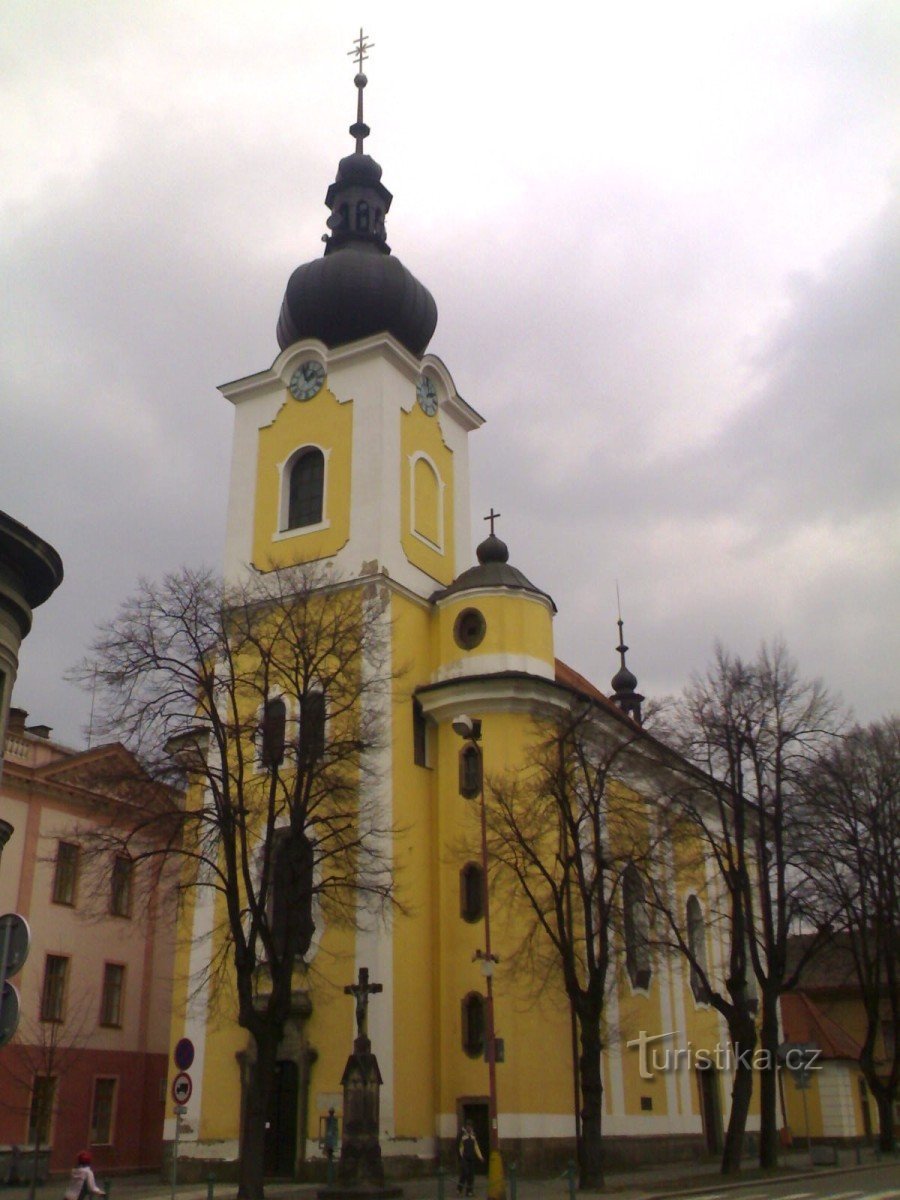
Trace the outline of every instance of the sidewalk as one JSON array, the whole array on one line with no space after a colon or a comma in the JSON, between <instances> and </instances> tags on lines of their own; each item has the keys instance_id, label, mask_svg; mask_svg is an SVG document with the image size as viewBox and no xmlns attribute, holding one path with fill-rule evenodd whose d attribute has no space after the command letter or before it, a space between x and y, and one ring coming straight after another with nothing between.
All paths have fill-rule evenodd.
<instances>
[{"instance_id":1,"label":"sidewalk","mask_svg":"<svg viewBox=\"0 0 900 1200\"><path fill-rule=\"evenodd\" d=\"M761 1174L749 1158L740 1177L723 1180L716 1161L697 1163L678 1162L637 1169L608 1171L602 1195L614 1196L618 1200L656 1200L686 1192L693 1195L708 1189L717 1193L748 1184L781 1180L799 1181L810 1176L821 1177L838 1172L842 1174L856 1169L856 1151L844 1149L840 1151L838 1167L811 1167L808 1152L795 1150L782 1154L780 1170L773 1174ZM99 1183L105 1188L109 1182L110 1200L172 1200L172 1184L157 1176L121 1176L107 1181L100 1173ZM516 1200L566 1200L569 1194L567 1177L515 1180ZM284 1181L266 1185L267 1200L311 1200L322 1185ZM439 1200L439 1180L436 1175L402 1182L405 1200ZM862 1149L860 1169L882 1168L891 1174L884 1186L900 1183L900 1157L887 1161L877 1157L873 1149ZM206 1184L178 1184L175 1193L176 1200L209 1200ZM36 1200L61 1200L65 1180L54 1180L38 1187ZM27 1200L28 1190L24 1187L0 1187L0 1200ZM233 1200L236 1187L228 1182L215 1185L213 1200ZM455 1178L445 1174L443 1181L444 1200L454 1200L456 1195ZM486 1181L482 1177L476 1180L476 1197L485 1197ZM507 1177L507 1199L512 1200L512 1180Z\"/></svg>"}]
</instances>

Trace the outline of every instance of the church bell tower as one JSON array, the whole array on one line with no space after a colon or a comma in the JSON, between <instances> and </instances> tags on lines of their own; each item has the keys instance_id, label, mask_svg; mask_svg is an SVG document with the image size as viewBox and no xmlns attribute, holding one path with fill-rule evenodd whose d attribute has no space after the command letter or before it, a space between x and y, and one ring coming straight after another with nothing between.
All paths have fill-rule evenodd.
<instances>
[{"instance_id":1,"label":"church bell tower","mask_svg":"<svg viewBox=\"0 0 900 1200\"><path fill-rule=\"evenodd\" d=\"M350 130L355 150L342 159L324 200L329 212L324 254L295 268L288 281L277 325L280 353L269 369L220 387L236 409L226 543L226 577L237 580L249 567L261 571L306 561L326 560L344 580L385 574L423 598L451 582L470 560L468 436L483 420L459 395L443 362L426 351L438 319L433 295L390 250L385 223L393 197L382 181L382 168L363 148L370 131L362 116L367 76L361 71L369 46L362 34L355 45L357 113Z\"/></svg>"}]
</instances>

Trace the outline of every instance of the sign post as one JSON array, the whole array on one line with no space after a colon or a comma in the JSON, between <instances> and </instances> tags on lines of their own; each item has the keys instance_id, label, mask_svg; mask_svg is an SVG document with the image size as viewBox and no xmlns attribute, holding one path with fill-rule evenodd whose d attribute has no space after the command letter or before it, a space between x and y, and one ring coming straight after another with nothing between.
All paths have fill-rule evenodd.
<instances>
[{"instance_id":1,"label":"sign post","mask_svg":"<svg viewBox=\"0 0 900 1200\"><path fill-rule=\"evenodd\" d=\"M180 1039L174 1048L173 1059L179 1070L172 1082L171 1092L174 1103L175 1129L173 1145L171 1197L175 1200L176 1188L180 1125L181 1118L187 1111L186 1105L192 1093L192 1079L187 1072L194 1060L195 1050L192 1041L186 1037Z\"/></svg>"}]
</instances>

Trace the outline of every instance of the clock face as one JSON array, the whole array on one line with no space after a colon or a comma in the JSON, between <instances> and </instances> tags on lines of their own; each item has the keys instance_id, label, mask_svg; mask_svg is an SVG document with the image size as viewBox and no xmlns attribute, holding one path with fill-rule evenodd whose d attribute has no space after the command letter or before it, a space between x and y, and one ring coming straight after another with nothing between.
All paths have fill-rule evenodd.
<instances>
[{"instance_id":1,"label":"clock face","mask_svg":"<svg viewBox=\"0 0 900 1200\"><path fill-rule=\"evenodd\" d=\"M438 400L436 386L430 378L422 376L416 384L416 388L418 403L427 416L434 416L438 408Z\"/></svg>"},{"instance_id":2,"label":"clock face","mask_svg":"<svg viewBox=\"0 0 900 1200\"><path fill-rule=\"evenodd\" d=\"M314 397L321 389L325 380L325 370L321 363L315 360L307 360L297 368L290 379L289 388L292 395L298 400L308 400Z\"/></svg>"}]
</instances>

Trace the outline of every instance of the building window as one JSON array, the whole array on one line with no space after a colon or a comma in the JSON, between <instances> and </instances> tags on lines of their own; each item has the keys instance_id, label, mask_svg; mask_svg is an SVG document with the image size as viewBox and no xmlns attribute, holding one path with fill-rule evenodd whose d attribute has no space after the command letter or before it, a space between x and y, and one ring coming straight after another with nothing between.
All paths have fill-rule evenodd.
<instances>
[{"instance_id":1,"label":"building window","mask_svg":"<svg viewBox=\"0 0 900 1200\"><path fill-rule=\"evenodd\" d=\"M482 757L480 747L470 742L463 746L459 753L459 791L464 798L471 799L478 797L481 791L482 777Z\"/></svg>"},{"instance_id":2,"label":"building window","mask_svg":"<svg viewBox=\"0 0 900 1200\"><path fill-rule=\"evenodd\" d=\"M119 855L114 858L111 877L110 904L110 911L111 915L122 917L129 917L131 913L133 870L134 865L131 859L123 855Z\"/></svg>"},{"instance_id":3,"label":"building window","mask_svg":"<svg viewBox=\"0 0 900 1200\"><path fill-rule=\"evenodd\" d=\"M692 956L690 966L690 986L695 999L699 1002L706 1003L709 999L709 992L704 981L707 971L706 942L705 927L700 902L693 894L688 900L686 907L686 929L688 946Z\"/></svg>"},{"instance_id":4,"label":"building window","mask_svg":"<svg viewBox=\"0 0 900 1200\"><path fill-rule=\"evenodd\" d=\"M468 922L475 922L482 918L484 913L484 876L481 866L473 862L468 862L462 869L460 873L460 910L462 919Z\"/></svg>"},{"instance_id":5,"label":"building window","mask_svg":"<svg viewBox=\"0 0 900 1200\"><path fill-rule=\"evenodd\" d=\"M41 1021L63 1021L66 988L69 963L68 957L52 955L46 955L45 968L41 1000Z\"/></svg>"},{"instance_id":6,"label":"building window","mask_svg":"<svg viewBox=\"0 0 900 1200\"><path fill-rule=\"evenodd\" d=\"M259 764L266 769L277 767L284 760L285 744L285 734L287 711L285 702L281 697L268 700L265 704L259 730Z\"/></svg>"},{"instance_id":7,"label":"building window","mask_svg":"<svg viewBox=\"0 0 900 1200\"><path fill-rule=\"evenodd\" d=\"M47 1144L50 1139L51 1126L56 1093L57 1080L55 1076L35 1075L33 1081L28 1123L28 1140L32 1145L36 1143Z\"/></svg>"},{"instance_id":8,"label":"building window","mask_svg":"<svg viewBox=\"0 0 900 1200\"><path fill-rule=\"evenodd\" d=\"M485 999L483 995L472 991L462 1000L462 1043L465 1053L471 1057L477 1057L483 1054L485 1049Z\"/></svg>"},{"instance_id":9,"label":"building window","mask_svg":"<svg viewBox=\"0 0 900 1200\"><path fill-rule=\"evenodd\" d=\"M411 460L411 503L412 531L438 552L443 552L443 484L435 466L426 455L420 453Z\"/></svg>"},{"instance_id":10,"label":"building window","mask_svg":"<svg viewBox=\"0 0 900 1200\"><path fill-rule=\"evenodd\" d=\"M421 705L417 699L412 699L413 742L414 764L423 767L428 767L428 723Z\"/></svg>"},{"instance_id":11,"label":"building window","mask_svg":"<svg viewBox=\"0 0 900 1200\"><path fill-rule=\"evenodd\" d=\"M95 1078L89 1141L95 1145L107 1145L112 1144L113 1122L118 1081L114 1078Z\"/></svg>"},{"instance_id":12,"label":"building window","mask_svg":"<svg viewBox=\"0 0 900 1200\"><path fill-rule=\"evenodd\" d=\"M309 948L315 928L312 915L314 856L312 845L304 834L291 831L287 826L275 830L272 841L268 916L274 952L281 958L286 952L288 934L288 921L291 916L296 924L294 955L301 959Z\"/></svg>"},{"instance_id":13,"label":"building window","mask_svg":"<svg viewBox=\"0 0 900 1200\"><path fill-rule=\"evenodd\" d=\"M121 1027L122 1023L122 1016L125 967L119 964L105 963L101 1007L100 1024L104 1026Z\"/></svg>"},{"instance_id":14,"label":"building window","mask_svg":"<svg viewBox=\"0 0 900 1200\"><path fill-rule=\"evenodd\" d=\"M79 847L75 844L59 841L57 851L52 896L53 903L71 906L75 904L79 857Z\"/></svg>"},{"instance_id":15,"label":"building window","mask_svg":"<svg viewBox=\"0 0 900 1200\"><path fill-rule=\"evenodd\" d=\"M288 486L288 503L287 528L292 529L321 524L323 517L325 459L322 451L315 447L309 447L301 451L290 467Z\"/></svg>"},{"instance_id":16,"label":"building window","mask_svg":"<svg viewBox=\"0 0 900 1200\"><path fill-rule=\"evenodd\" d=\"M642 881L635 866L631 863L624 872L623 881L624 932L627 970L633 987L644 990L649 986L651 975L649 936L649 922Z\"/></svg>"},{"instance_id":17,"label":"building window","mask_svg":"<svg viewBox=\"0 0 900 1200\"><path fill-rule=\"evenodd\" d=\"M458 646L463 649L470 650L477 647L483 640L486 630L486 622L482 613L474 608L468 608L459 613L454 625L453 636Z\"/></svg>"},{"instance_id":18,"label":"building window","mask_svg":"<svg viewBox=\"0 0 900 1200\"><path fill-rule=\"evenodd\" d=\"M298 741L299 760L303 765L310 766L320 759L324 753L325 741L326 707L325 694L319 689L309 691L301 698L300 711L300 725Z\"/></svg>"}]
</instances>

